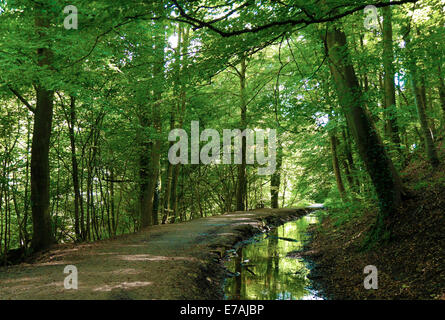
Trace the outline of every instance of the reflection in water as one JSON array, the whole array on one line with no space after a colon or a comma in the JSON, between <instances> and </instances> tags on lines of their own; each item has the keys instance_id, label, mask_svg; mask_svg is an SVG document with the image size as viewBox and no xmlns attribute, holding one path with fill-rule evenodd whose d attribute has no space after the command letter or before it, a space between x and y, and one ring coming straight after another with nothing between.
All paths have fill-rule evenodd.
<instances>
[{"instance_id":1,"label":"reflection in water","mask_svg":"<svg viewBox=\"0 0 445 320\"><path fill-rule=\"evenodd\" d=\"M287 253L301 249L307 237L306 230L309 224L318 222L314 216L309 215L292 222L287 223L265 234L256 236L238 249L230 259L226 262L226 266L233 276L227 279L225 285L225 293L226 299L233 300L277 300L320 299L310 287L310 282L307 276L309 272L306 263L303 259L285 257Z\"/></svg>"}]
</instances>

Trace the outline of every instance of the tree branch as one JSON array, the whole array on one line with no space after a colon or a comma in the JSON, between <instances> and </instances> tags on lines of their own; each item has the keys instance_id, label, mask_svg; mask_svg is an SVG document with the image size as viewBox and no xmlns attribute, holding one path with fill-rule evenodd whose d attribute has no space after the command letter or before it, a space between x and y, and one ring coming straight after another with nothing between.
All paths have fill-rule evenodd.
<instances>
[{"instance_id":1,"label":"tree branch","mask_svg":"<svg viewBox=\"0 0 445 320\"><path fill-rule=\"evenodd\" d=\"M399 5L409 3L416 3L420 0L401 0L389 2L366 3L345 11L331 16L329 11L326 17L316 18L308 13L307 10L303 10L303 8L299 7L309 18L291 19L286 19L284 20L271 22L266 24L254 27L237 30L227 31L218 28L213 25L216 21L215 20L207 21L198 19L186 13L183 7L178 4L177 0L172 0L175 7L179 10L179 14L184 19L173 18L169 20L184 22L193 26L195 30L203 28L206 28L218 34L223 37L229 37L249 33L256 33L273 27L282 26L291 26L301 25L306 26L319 23L331 22L347 16L364 9L367 5L373 5L378 8L381 8L393 5ZM247 6L247 1L245 4L236 9Z\"/></svg>"},{"instance_id":2,"label":"tree branch","mask_svg":"<svg viewBox=\"0 0 445 320\"><path fill-rule=\"evenodd\" d=\"M32 112L35 113L35 107L31 106L31 104L17 91L9 85L8 86L8 87L13 94Z\"/></svg>"}]
</instances>

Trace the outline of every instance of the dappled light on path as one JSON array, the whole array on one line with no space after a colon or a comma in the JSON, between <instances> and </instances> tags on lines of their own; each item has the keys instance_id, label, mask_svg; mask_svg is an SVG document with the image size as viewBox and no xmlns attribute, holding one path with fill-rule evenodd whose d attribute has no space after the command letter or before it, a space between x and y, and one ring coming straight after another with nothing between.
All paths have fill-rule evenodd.
<instances>
[{"instance_id":1,"label":"dappled light on path","mask_svg":"<svg viewBox=\"0 0 445 320\"><path fill-rule=\"evenodd\" d=\"M119 256L120 259L128 261L156 261L177 260L185 260L192 261L196 259L189 257L175 257L159 256L155 256L147 254L141 254L137 255L123 255Z\"/></svg>"},{"instance_id":2,"label":"dappled light on path","mask_svg":"<svg viewBox=\"0 0 445 320\"><path fill-rule=\"evenodd\" d=\"M113 286L107 285L94 289L94 291L110 291L114 289L126 289L131 288L148 286L152 284L152 282L124 282Z\"/></svg>"},{"instance_id":3,"label":"dappled light on path","mask_svg":"<svg viewBox=\"0 0 445 320\"><path fill-rule=\"evenodd\" d=\"M263 228L265 219L270 220L283 221L298 217L308 212L302 209L270 209L234 213L193 220L183 223L160 225L149 227L138 233L92 243L66 246L61 245L43 254L33 263L0 268L0 299L197 299L221 299L220 287L223 276L223 269L217 260L224 252L247 234L257 233ZM64 280L67 275L63 273L65 265L74 265L78 270L78 289L64 289Z\"/></svg>"}]
</instances>

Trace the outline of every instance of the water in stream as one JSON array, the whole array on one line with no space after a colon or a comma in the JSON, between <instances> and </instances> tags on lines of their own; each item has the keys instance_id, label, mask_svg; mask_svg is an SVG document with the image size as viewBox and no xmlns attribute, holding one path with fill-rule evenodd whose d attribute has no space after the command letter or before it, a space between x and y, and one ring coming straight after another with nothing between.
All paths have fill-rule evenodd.
<instances>
[{"instance_id":1,"label":"water in stream","mask_svg":"<svg viewBox=\"0 0 445 320\"><path fill-rule=\"evenodd\" d=\"M233 276L226 279L224 290L226 299L233 300L296 300L321 299L311 287L310 281L307 277L309 272L308 265L303 259L287 257L287 253L301 249L308 237L306 230L309 225L318 221L314 215L307 215L295 221L289 222L279 227L273 229L266 234L259 235L243 243L226 262L226 266Z\"/></svg>"}]
</instances>

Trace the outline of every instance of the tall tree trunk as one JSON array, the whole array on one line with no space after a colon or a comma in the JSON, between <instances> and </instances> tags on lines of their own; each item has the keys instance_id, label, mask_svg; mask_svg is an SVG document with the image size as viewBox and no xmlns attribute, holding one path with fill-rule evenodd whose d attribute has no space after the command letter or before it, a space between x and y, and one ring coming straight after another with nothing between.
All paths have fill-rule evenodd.
<instances>
[{"instance_id":1,"label":"tall tree trunk","mask_svg":"<svg viewBox=\"0 0 445 320\"><path fill-rule=\"evenodd\" d=\"M176 222L176 219L178 215L177 208L178 210L178 199L177 195L178 183L180 171L180 164L177 164L173 166L173 173L171 191L171 205L173 216L172 222Z\"/></svg>"},{"instance_id":2,"label":"tall tree trunk","mask_svg":"<svg viewBox=\"0 0 445 320\"><path fill-rule=\"evenodd\" d=\"M350 185L351 190L358 192L358 191L360 187L360 183L359 179L355 176L356 174L356 169L352 153L352 149L349 132L348 128L344 128L342 131L342 137L344 141L345 162L344 166L348 168L347 176L348 182Z\"/></svg>"},{"instance_id":3,"label":"tall tree trunk","mask_svg":"<svg viewBox=\"0 0 445 320\"><path fill-rule=\"evenodd\" d=\"M75 136L74 127L76 123L75 101L75 97L71 96L70 99L70 115L68 119L67 118L71 150L72 170L72 175L74 194L74 216L75 224L74 222L76 239L81 241L81 236L79 218L79 207L81 206L83 211L82 199L80 194L79 181L78 164L77 160L76 151Z\"/></svg>"},{"instance_id":4,"label":"tall tree trunk","mask_svg":"<svg viewBox=\"0 0 445 320\"><path fill-rule=\"evenodd\" d=\"M245 211L245 201L247 189L246 164L246 149L247 147L246 142L247 140L245 134L242 138L242 158L241 164L238 165L238 174L237 193L236 197L237 211ZM238 73L240 81L240 107L241 111L240 128L241 132L245 130L247 126L247 109L245 93L246 87L246 62L244 56L241 61L241 67Z\"/></svg>"},{"instance_id":5,"label":"tall tree trunk","mask_svg":"<svg viewBox=\"0 0 445 320\"><path fill-rule=\"evenodd\" d=\"M173 217L172 221L175 222L178 215L178 197L177 192L179 176L180 174L181 164L175 164L177 165L172 165L172 169L173 173L172 174L171 192L170 206ZM183 117L185 112L186 104L186 97L185 90L183 90L180 95L180 116L179 121L178 128L182 128L183 124Z\"/></svg>"},{"instance_id":6,"label":"tall tree trunk","mask_svg":"<svg viewBox=\"0 0 445 320\"><path fill-rule=\"evenodd\" d=\"M114 170L111 166L110 171L110 203L111 209L112 229L112 235L116 235L117 227L117 220L115 206L115 201L114 182Z\"/></svg>"},{"instance_id":7,"label":"tall tree trunk","mask_svg":"<svg viewBox=\"0 0 445 320\"><path fill-rule=\"evenodd\" d=\"M279 208L279 193L281 181L281 170L283 154L282 153L282 147L280 141L278 142L277 155L276 171L272 174L271 179L270 186L271 186L270 190L271 196L271 207L274 208Z\"/></svg>"},{"instance_id":8,"label":"tall tree trunk","mask_svg":"<svg viewBox=\"0 0 445 320\"><path fill-rule=\"evenodd\" d=\"M330 138L331 152L332 159L333 169L335 176L338 190L343 201L344 199L345 201L345 188L342 179L339 164L337 152L337 146L338 142L336 137L334 133L330 132L329 135Z\"/></svg>"},{"instance_id":9,"label":"tall tree trunk","mask_svg":"<svg viewBox=\"0 0 445 320\"><path fill-rule=\"evenodd\" d=\"M159 177L160 157L161 140L160 136L161 132L161 122L160 111L164 80L164 56L165 34L162 28L156 36L154 36L154 47L153 52L155 59L152 67L153 77L153 84L152 92L153 96L152 103L152 114L151 112L153 129L156 131L156 135L153 140L151 149L150 158L146 180L147 187L144 194L145 199L144 206L141 211L141 225L144 227L157 223L157 211L154 210L154 200ZM156 217L154 217L155 211L156 213Z\"/></svg>"},{"instance_id":10,"label":"tall tree trunk","mask_svg":"<svg viewBox=\"0 0 445 320\"><path fill-rule=\"evenodd\" d=\"M87 169L87 181L86 194L87 198L86 205L87 208L86 213L86 219L85 236L84 234L85 240L90 241L91 239L91 216L92 216L91 212L91 208L92 198L91 200L92 191L90 191L92 188L92 179L93 179L92 175L91 152L91 147L88 152Z\"/></svg>"},{"instance_id":11,"label":"tall tree trunk","mask_svg":"<svg viewBox=\"0 0 445 320\"><path fill-rule=\"evenodd\" d=\"M410 57L408 62L408 66L410 73L410 77L411 83L414 93L419 120L421 127L423 137L425 144L428 160L434 169L440 164L439 159L437 153L433 140L426 113L427 104L426 97L425 80L423 75L419 75L417 68L418 68L416 61L414 57ZM408 32L404 37L406 44L407 49L411 48L411 40Z\"/></svg>"},{"instance_id":12,"label":"tall tree trunk","mask_svg":"<svg viewBox=\"0 0 445 320\"><path fill-rule=\"evenodd\" d=\"M29 154L31 142L31 129L30 131L31 126L32 118L27 115L27 122L26 157L25 177L24 196L25 194L24 201L24 206L23 210L24 214L22 225L23 223L23 229L25 240L24 247L27 248L30 242L28 233L27 228L29 212L30 203L29 192L29 187L30 163Z\"/></svg>"},{"instance_id":13,"label":"tall tree trunk","mask_svg":"<svg viewBox=\"0 0 445 320\"><path fill-rule=\"evenodd\" d=\"M55 241L51 229L50 208L50 194L49 196L50 187L49 153L51 130L53 114L53 101L54 91L46 89L40 81L35 85L36 95L36 103L33 134L31 152L31 203L33 223L33 234L31 246L36 251L42 250L50 246ZM49 28L50 24L47 13L45 12L47 8L44 4L36 3L35 8L35 27L40 38L46 37L43 30ZM37 62L39 67L43 68L50 67L52 63L52 51L48 48L37 48Z\"/></svg>"},{"instance_id":14,"label":"tall tree trunk","mask_svg":"<svg viewBox=\"0 0 445 320\"><path fill-rule=\"evenodd\" d=\"M412 73L411 81L413 89L415 93L416 104L419 120L421 126L422 134L424 140L428 159L431 165L435 168L439 166L439 160L432 136L431 131L426 113L426 92L424 82L422 79L419 83L416 79L416 72Z\"/></svg>"},{"instance_id":15,"label":"tall tree trunk","mask_svg":"<svg viewBox=\"0 0 445 320\"><path fill-rule=\"evenodd\" d=\"M171 191L173 171L173 166L167 159L166 164L167 167L165 181L163 186L164 192L162 201L161 206L162 222L160 223L164 224L167 222L170 211L170 205ZM171 108L170 117L170 131L175 129L175 107L176 103L173 103ZM169 144L169 149L175 143L171 141Z\"/></svg>"},{"instance_id":16,"label":"tall tree trunk","mask_svg":"<svg viewBox=\"0 0 445 320\"><path fill-rule=\"evenodd\" d=\"M165 183L163 187L164 191L164 196L162 202L162 222L160 223L164 224L167 222L170 212L170 207L171 189L172 183L173 169L173 165L169 162L167 160L167 167L166 174ZM170 142L170 148L172 144Z\"/></svg>"},{"instance_id":17,"label":"tall tree trunk","mask_svg":"<svg viewBox=\"0 0 445 320\"><path fill-rule=\"evenodd\" d=\"M149 182L150 158L152 143L148 141L147 132L146 132L149 125L148 114L147 116L146 111L142 110L139 117L141 126L144 130L141 137L140 147L139 164L139 196L140 218L140 227L145 227L151 224L151 215L148 211L149 205Z\"/></svg>"},{"instance_id":18,"label":"tall tree trunk","mask_svg":"<svg viewBox=\"0 0 445 320\"><path fill-rule=\"evenodd\" d=\"M354 180L351 173L351 170L346 159L346 158L343 157L341 161L344 169L345 171L345 175L348 182L349 188L349 189L354 191L355 189L355 185Z\"/></svg>"},{"instance_id":19,"label":"tall tree trunk","mask_svg":"<svg viewBox=\"0 0 445 320\"><path fill-rule=\"evenodd\" d=\"M158 176L156 182L154 193L153 208L152 210L153 214L153 223L154 225L158 225L159 223L159 206L160 190L159 171L160 165L158 165Z\"/></svg>"},{"instance_id":20,"label":"tall tree trunk","mask_svg":"<svg viewBox=\"0 0 445 320\"><path fill-rule=\"evenodd\" d=\"M401 202L402 186L400 178L390 158L386 152L385 148L368 114L362 106L364 103L360 86L348 52L345 33L336 27L331 26L326 35L326 46L328 53L330 70L335 84L340 105L342 106L347 122L356 143L360 156L363 161L370 176L379 200L380 212L378 216L377 222L373 230L372 238L382 238L382 236L387 236L390 231L387 223L387 219L395 214L397 209Z\"/></svg>"},{"instance_id":21,"label":"tall tree trunk","mask_svg":"<svg viewBox=\"0 0 445 320\"><path fill-rule=\"evenodd\" d=\"M441 106L443 114L443 124L445 128L445 89L444 78L442 72L440 64L438 67L438 74L439 90L439 94Z\"/></svg>"},{"instance_id":22,"label":"tall tree trunk","mask_svg":"<svg viewBox=\"0 0 445 320\"><path fill-rule=\"evenodd\" d=\"M384 76L384 107L386 112L385 117L385 129L387 135L400 151L400 140L397 123L395 110L396 106L396 101L394 77L395 75L393 62L394 58L393 45L392 16L392 10L390 6L382 8L384 20L383 23L383 54Z\"/></svg>"},{"instance_id":23,"label":"tall tree trunk","mask_svg":"<svg viewBox=\"0 0 445 320\"><path fill-rule=\"evenodd\" d=\"M186 87L187 83L182 80L185 78L182 72L187 71L188 57L188 49L190 42L190 28L179 25L178 30L178 40L176 69L177 75L177 79L175 83L175 88L178 93L178 103L172 105L170 124L170 131L177 127L175 126L176 118L175 112L178 115L178 124L177 128L182 128L183 124L183 121L186 109ZM163 215L163 223L168 222L168 217L172 212L173 216L173 223L176 219L177 213L177 185L179 174L180 164L173 165L168 162L167 169L166 187L165 188L163 209L165 212ZM170 142L171 147L175 142Z\"/></svg>"}]
</instances>

